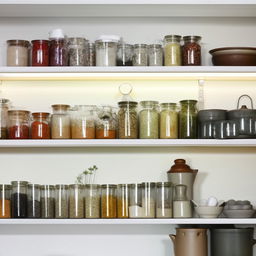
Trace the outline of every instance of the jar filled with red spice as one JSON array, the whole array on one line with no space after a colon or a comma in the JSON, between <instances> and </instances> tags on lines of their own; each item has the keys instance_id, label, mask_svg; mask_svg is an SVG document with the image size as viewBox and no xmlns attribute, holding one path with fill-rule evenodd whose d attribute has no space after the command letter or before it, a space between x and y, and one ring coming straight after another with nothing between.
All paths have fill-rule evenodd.
<instances>
[{"instance_id":1,"label":"jar filled with red spice","mask_svg":"<svg viewBox=\"0 0 256 256\"><path fill-rule=\"evenodd\" d=\"M34 139L50 139L50 113L40 112L35 112L37 113L32 113L31 133L31 138Z\"/></svg>"},{"instance_id":2,"label":"jar filled with red spice","mask_svg":"<svg viewBox=\"0 0 256 256\"><path fill-rule=\"evenodd\" d=\"M47 40L33 40L32 43L32 66L49 66L49 41Z\"/></svg>"},{"instance_id":3,"label":"jar filled with red spice","mask_svg":"<svg viewBox=\"0 0 256 256\"><path fill-rule=\"evenodd\" d=\"M29 117L30 113L29 111L21 110L12 110L8 111L8 139L29 139Z\"/></svg>"},{"instance_id":4,"label":"jar filled with red spice","mask_svg":"<svg viewBox=\"0 0 256 256\"><path fill-rule=\"evenodd\" d=\"M182 59L183 63L181 63L185 66L200 66L201 64L201 47L199 43L201 39L201 37L199 36L183 36L184 44L182 48Z\"/></svg>"}]
</instances>

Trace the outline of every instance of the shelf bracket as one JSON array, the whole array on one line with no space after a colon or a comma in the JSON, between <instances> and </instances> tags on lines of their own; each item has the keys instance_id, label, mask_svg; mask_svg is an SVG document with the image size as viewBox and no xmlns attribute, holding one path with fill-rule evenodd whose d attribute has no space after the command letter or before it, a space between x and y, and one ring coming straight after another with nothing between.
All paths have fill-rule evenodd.
<instances>
[{"instance_id":1,"label":"shelf bracket","mask_svg":"<svg viewBox=\"0 0 256 256\"><path fill-rule=\"evenodd\" d=\"M198 82L198 109L200 110L204 109L204 90L205 80L203 79L199 79Z\"/></svg>"}]
</instances>

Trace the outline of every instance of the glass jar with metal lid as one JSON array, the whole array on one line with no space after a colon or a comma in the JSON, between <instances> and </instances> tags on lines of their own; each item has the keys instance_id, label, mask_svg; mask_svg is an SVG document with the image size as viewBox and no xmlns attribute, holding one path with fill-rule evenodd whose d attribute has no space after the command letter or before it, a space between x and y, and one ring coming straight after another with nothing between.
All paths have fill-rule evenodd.
<instances>
[{"instance_id":1,"label":"glass jar with metal lid","mask_svg":"<svg viewBox=\"0 0 256 256\"><path fill-rule=\"evenodd\" d=\"M95 54L96 56L95 49L95 44L93 43L91 43L87 41L86 44L86 55L85 62L86 60L85 66L95 66L96 64L96 59Z\"/></svg>"},{"instance_id":2,"label":"glass jar with metal lid","mask_svg":"<svg viewBox=\"0 0 256 256\"><path fill-rule=\"evenodd\" d=\"M201 64L201 47L199 43L201 39L201 37L199 36L183 36L184 44L182 48L182 64L185 66L200 66Z\"/></svg>"},{"instance_id":3,"label":"glass jar with metal lid","mask_svg":"<svg viewBox=\"0 0 256 256\"><path fill-rule=\"evenodd\" d=\"M97 184L89 184L84 188L86 188L85 193L85 218L100 218L101 214L101 191L101 186Z\"/></svg>"},{"instance_id":4,"label":"glass jar with metal lid","mask_svg":"<svg viewBox=\"0 0 256 256\"><path fill-rule=\"evenodd\" d=\"M25 40L8 40L7 43L7 66L28 66L29 64L29 52L30 42Z\"/></svg>"},{"instance_id":5,"label":"glass jar with metal lid","mask_svg":"<svg viewBox=\"0 0 256 256\"><path fill-rule=\"evenodd\" d=\"M28 200L27 205L28 218L40 218L41 216L41 211L40 194L40 185L38 184L30 184L29 182L27 191L27 196Z\"/></svg>"},{"instance_id":6,"label":"glass jar with metal lid","mask_svg":"<svg viewBox=\"0 0 256 256\"><path fill-rule=\"evenodd\" d=\"M136 44L134 45L133 62L133 66L148 66L148 48L147 44Z\"/></svg>"},{"instance_id":7,"label":"glass jar with metal lid","mask_svg":"<svg viewBox=\"0 0 256 256\"><path fill-rule=\"evenodd\" d=\"M80 184L71 184L73 185L69 185L69 218L84 218L84 198L85 194L84 191L84 185Z\"/></svg>"},{"instance_id":8,"label":"glass jar with metal lid","mask_svg":"<svg viewBox=\"0 0 256 256\"><path fill-rule=\"evenodd\" d=\"M47 40L33 40L32 43L32 66L49 66L49 41Z\"/></svg>"},{"instance_id":9,"label":"glass jar with metal lid","mask_svg":"<svg viewBox=\"0 0 256 256\"><path fill-rule=\"evenodd\" d=\"M68 209L69 201L68 185L60 184L57 185L55 185L55 218L68 218L69 214L69 207Z\"/></svg>"},{"instance_id":10,"label":"glass jar with metal lid","mask_svg":"<svg viewBox=\"0 0 256 256\"><path fill-rule=\"evenodd\" d=\"M117 186L117 218L128 218L129 216L129 188L128 184L120 184L118 185Z\"/></svg>"},{"instance_id":11,"label":"glass jar with metal lid","mask_svg":"<svg viewBox=\"0 0 256 256\"><path fill-rule=\"evenodd\" d=\"M156 193L155 188L156 190L156 184L153 182L144 182L146 183L142 183L142 204L143 218L155 218L156 202Z\"/></svg>"},{"instance_id":12,"label":"glass jar with metal lid","mask_svg":"<svg viewBox=\"0 0 256 256\"><path fill-rule=\"evenodd\" d=\"M54 194L55 190L55 186L53 185L41 185L40 189L40 193L41 211L41 218L45 218L50 219L55 218L55 198Z\"/></svg>"},{"instance_id":13,"label":"glass jar with metal lid","mask_svg":"<svg viewBox=\"0 0 256 256\"><path fill-rule=\"evenodd\" d=\"M178 66L182 65L181 48L180 42L181 40L181 36L177 35L166 35L164 39L164 58L165 66Z\"/></svg>"},{"instance_id":14,"label":"glass jar with metal lid","mask_svg":"<svg viewBox=\"0 0 256 256\"><path fill-rule=\"evenodd\" d=\"M150 46L149 44L148 56L149 66L163 66L163 52L162 45L160 44L151 44Z\"/></svg>"},{"instance_id":15,"label":"glass jar with metal lid","mask_svg":"<svg viewBox=\"0 0 256 256\"><path fill-rule=\"evenodd\" d=\"M132 66L133 50L133 46L129 44L124 44L124 43L122 44L118 44L117 51L117 66Z\"/></svg>"},{"instance_id":16,"label":"glass jar with metal lid","mask_svg":"<svg viewBox=\"0 0 256 256\"><path fill-rule=\"evenodd\" d=\"M34 139L50 139L50 113L42 112L34 112L36 113L32 113L31 132L31 138Z\"/></svg>"},{"instance_id":17,"label":"glass jar with metal lid","mask_svg":"<svg viewBox=\"0 0 256 256\"><path fill-rule=\"evenodd\" d=\"M129 218L141 218L144 216L144 212L142 206L142 185L138 183L133 183L135 184L129 184Z\"/></svg>"},{"instance_id":18,"label":"glass jar with metal lid","mask_svg":"<svg viewBox=\"0 0 256 256\"><path fill-rule=\"evenodd\" d=\"M101 218L116 218L117 216L117 197L116 193L117 187L116 185L108 184L104 184L106 185L101 185Z\"/></svg>"},{"instance_id":19,"label":"glass jar with metal lid","mask_svg":"<svg viewBox=\"0 0 256 256\"><path fill-rule=\"evenodd\" d=\"M8 113L9 105L9 101L10 100L1 98L0 101L0 139L7 139L7 129Z\"/></svg>"},{"instance_id":20,"label":"glass jar with metal lid","mask_svg":"<svg viewBox=\"0 0 256 256\"><path fill-rule=\"evenodd\" d=\"M0 184L0 218L11 218L11 185L7 184Z\"/></svg>"},{"instance_id":21,"label":"glass jar with metal lid","mask_svg":"<svg viewBox=\"0 0 256 256\"><path fill-rule=\"evenodd\" d=\"M86 64L86 40L85 38L75 37L73 38L68 38L68 62L69 66L85 66Z\"/></svg>"}]
</instances>

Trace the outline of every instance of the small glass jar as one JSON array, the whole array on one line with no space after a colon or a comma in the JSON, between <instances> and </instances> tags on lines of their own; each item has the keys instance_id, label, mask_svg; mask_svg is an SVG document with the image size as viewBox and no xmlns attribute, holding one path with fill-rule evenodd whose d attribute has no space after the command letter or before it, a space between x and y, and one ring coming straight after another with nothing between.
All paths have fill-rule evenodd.
<instances>
[{"instance_id":1,"label":"small glass jar","mask_svg":"<svg viewBox=\"0 0 256 256\"><path fill-rule=\"evenodd\" d=\"M86 64L86 42L85 38L69 38L68 41L68 62L69 66L85 66Z\"/></svg>"},{"instance_id":2,"label":"small glass jar","mask_svg":"<svg viewBox=\"0 0 256 256\"><path fill-rule=\"evenodd\" d=\"M32 66L49 66L49 41L47 40L33 40L32 43Z\"/></svg>"},{"instance_id":3,"label":"small glass jar","mask_svg":"<svg viewBox=\"0 0 256 256\"><path fill-rule=\"evenodd\" d=\"M183 36L184 44L182 48L182 61L184 66L200 66L201 64L201 47L199 43L201 39L201 37L199 36L185 36L184 38Z\"/></svg>"},{"instance_id":4,"label":"small glass jar","mask_svg":"<svg viewBox=\"0 0 256 256\"><path fill-rule=\"evenodd\" d=\"M28 182L26 181L12 181L11 183L12 187L11 198L11 209L12 215L11 213L12 218L26 218L28 217L27 212L27 188Z\"/></svg>"},{"instance_id":5,"label":"small glass jar","mask_svg":"<svg viewBox=\"0 0 256 256\"><path fill-rule=\"evenodd\" d=\"M101 186L101 218L116 218L117 216L117 199L116 192L117 186L115 185L111 185L107 184Z\"/></svg>"},{"instance_id":6,"label":"small glass jar","mask_svg":"<svg viewBox=\"0 0 256 256\"><path fill-rule=\"evenodd\" d=\"M159 182L158 184L157 182L156 203L157 207L156 208L156 217L159 218L172 218L172 204L173 202L172 197L173 199L172 190L173 188L171 183L169 182Z\"/></svg>"},{"instance_id":7,"label":"small glass jar","mask_svg":"<svg viewBox=\"0 0 256 256\"><path fill-rule=\"evenodd\" d=\"M8 114L9 104L9 100L7 99L2 99L4 98L0 99L0 139L7 139L7 128Z\"/></svg>"},{"instance_id":8,"label":"small glass jar","mask_svg":"<svg viewBox=\"0 0 256 256\"><path fill-rule=\"evenodd\" d=\"M11 218L11 186L6 184L0 184L0 218Z\"/></svg>"},{"instance_id":9,"label":"small glass jar","mask_svg":"<svg viewBox=\"0 0 256 256\"><path fill-rule=\"evenodd\" d=\"M144 182L146 183L142 183L142 204L143 218L155 218L156 214L155 215L156 203L156 194L155 187L156 189L156 184L152 182Z\"/></svg>"},{"instance_id":10,"label":"small glass jar","mask_svg":"<svg viewBox=\"0 0 256 256\"><path fill-rule=\"evenodd\" d=\"M158 101L143 101L141 102L140 102L142 109L139 114L139 124L140 128L139 129L140 139L158 139L159 137L159 120L158 105Z\"/></svg>"},{"instance_id":11,"label":"small glass jar","mask_svg":"<svg viewBox=\"0 0 256 256\"><path fill-rule=\"evenodd\" d=\"M23 40L8 40L7 43L7 66L28 66L29 64L29 49L30 45L29 41Z\"/></svg>"},{"instance_id":12,"label":"small glass jar","mask_svg":"<svg viewBox=\"0 0 256 256\"><path fill-rule=\"evenodd\" d=\"M73 185L69 185L69 218L84 218L84 186L79 184L71 184Z\"/></svg>"},{"instance_id":13,"label":"small glass jar","mask_svg":"<svg viewBox=\"0 0 256 256\"><path fill-rule=\"evenodd\" d=\"M137 102L129 101L122 101L118 103L119 107L118 116L118 133L119 139L137 139L138 137L138 122L137 107L138 103Z\"/></svg>"},{"instance_id":14,"label":"small glass jar","mask_svg":"<svg viewBox=\"0 0 256 256\"><path fill-rule=\"evenodd\" d=\"M85 66L95 66L96 64L96 58L95 54L96 56L95 49L95 44L93 43L86 42L86 55L85 62L86 60Z\"/></svg>"},{"instance_id":15,"label":"small glass jar","mask_svg":"<svg viewBox=\"0 0 256 256\"><path fill-rule=\"evenodd\" d=\"M151 44L150 46L149 44L148 56L149 66L163 66L163 52L162 45L160 44Z\"/></svg>"},{"instance_id":16,"label":"small glass jar","mask_svg":"<svg viewBox=\"0 0 256 256\"><path fill-rule=\"evenodd\" d=\"M8 139L29 139L29 124L30 116L29 118L30 113L29 111L19 110L9 110L8 113Z\"/></svg>"},{"instance_id":17,"label":"small glass jar","mask_svg":"<svg viewBox=\"0 0 256 256\"><path fill-rule=\"evenodd\" d=\"M85 218L100 218L101 214L101 205L100 203L101 199L100 195L101 193L101 189L100 185L94 184L88 184L87 186L86 184L85 199Z\"/></svg>"},{"instance_id":18,"label":"small glass jar","mask_svg":"<svg viewBox=\"0 0 256 256\"><path fill-rule=\"evenodd\" d=\"M133 65L132 61L133 55L133 46L129 44L118 44L117 51L117 66L131 66Z\"/></svg>"},{"instance_id":19,"label":"small glass jar","mask_svg":"<svg viewBox=\"0 0 256 256\"><path fill-rule=\"evenodd\" d=\"M41 218L53 219L55 216L55 197L54 199L55 186L51 185L41 185L40 189L40 193L41 211Z\"/></svg>"},{"instance_id":20,"label":"small glass jar","mask_svg":"<svg viewBox=\"0 0 256 256\"><path fill-rule=\"evenodd\" d=\"M31 138L34 139L50 139L50 113L40 112L34 112L36 113L32 113L31 133Z\"/></svg>"},{"instance_id":21,"label":"small glass jar","mask_svg":"<svg viewBox=\"0 0 256 256\"><path fill-rule=\"evenodd\" d=\"M133 60L133 66L148 66L148 48L147 44L136 44L134 45Z\"/></svg>"},{"instance_id":22,"label":"small glass jar","mask_svg":"<svg viewBox=\"0 0 256 256\"><path fill-rule=\"evenodd\" d=\"M70 106L69 105L61 104L55 104L57 105L52 105L53 115L52 113L51 122L51 135L52 139L70 139L71 137L71 132L70 117L68 112L70 108Z\"/></svg>"},{"instance_id":23,"label":"small glass jar","mask_svg":"<svg viewBox=\"0 0 256 256\"><path fill-rule=\"evenodd\" d=\"M128 184L119 184L117 187L117 218L128 218L129 216L129 195Z\"/></svg>"},{"instance_id":24,"label":"small glass jar","mask_svg":"<svg viewBox=\"0 0 256 256\"><path fill-rule=\"evenodd\" d=\"M28 184L28 187L27 192L28 190L27 196L28 200L27 204L27 208L28 218L40 218L41 216L41 211L40 194L40 185L38 184Z\"/></svg>"},{"instance_id":25,"label":"small glass jar","mask_svg":"<svg viewBox=\"0 0 256 256\"><path fill-rule=\"evenodd\" d=\"M72 109L71 120L71 133L72 139L95 139L95 116L96 106L82 105L77 105Z\"/></svg>"},{"instance_id":26,"label":"small glass jar","mask_svg":"<svg viewBox=\"0 0 256 256\"><path fill-rule=\"evenodd\" d=\"M179 114L179 138L182 139L196 139L197 137L197 111L198 113L197 106L196 107L197 101L195 100L184 100L180 101L181 108Z\"/></svg>"},{"instance_id":27,"label":"small glass jar","mask_svg":"<svg viewBox=\"0 0 256 256\"><path fill-rule=\"evenodd\" d=\"M135 183L129 185L129 218L141 218L144 216L144 212L142 206L142 185L137 183Z\"/></svg>"},{"instance_id":28,"label":"small glass jar","mask_svg":"<svg viewBox=\"0 0 256 256\"><path fill-rule=\"evenodd\" d=\"M180 42L181 40L181 36L177 35L166 35L164 39L164 58L165 66L178 66L182 65L181 48Z\"/></svg>"},{"instance_id":29,"label":"small glass jar","mask_svg":"<svg viewBox=\"0 0 256 256\"><path fill-rule=\"evenodd\" d=\"M67 219L69 216L69 210L68 206L69 204L69 200L68 185L67 185L60 184L55 186L55 218L60 219Z\"/></svg>"},{"instance_id":30,"label":"small glass jar","mask_svg":"<svg viewBox=\"0 0 256 256\"><path fill-rule=\"evenodd\" d=\"M178 115L176 103L163 103L161 104L160 105L161 109L160 116L160 139L177 139L178 137Z\"/></svg>"}]
</instances>

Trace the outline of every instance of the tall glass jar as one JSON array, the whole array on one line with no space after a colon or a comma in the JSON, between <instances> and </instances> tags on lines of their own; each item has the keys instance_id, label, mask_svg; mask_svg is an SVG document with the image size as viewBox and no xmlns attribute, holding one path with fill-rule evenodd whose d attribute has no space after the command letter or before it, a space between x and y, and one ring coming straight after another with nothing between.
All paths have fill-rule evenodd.
<instances>
[{"instance_id":1,"label":"tall glass jar","mask_svg":"<svg viewBox=\"0 0 256 256\"><path fill-rule=\"evenodd\" d=\"M138 122L137 107L138 103L137 102L129 101L122 101L118 103L119 107L118 116L118 131L119 139L137 139L138 137Z\"/></svg>"},{"instance_id":2,"label":"tall glass jar","mask_svg":"<svg viewBox=\"0 0 256 256\"><path fill-rule=\"evenodd\" d=\"M72 109L71 120L71 133L72 139L95 139L95 116L96 106L82 105L77 105Z\"/></svg>"},{"instance_id":3,"label":"tall glass jar","mask_svg":"<svg viewBox=\"0 0 256 256\"><path fill-rule=\"evenodd\" d=\"M101 217L104 218L116 218L117 216L117 199L116 192L117 186L115 185L106 184L101 186Z\"/></svg>"},{"instance_id":4,"label":"tall glass jar","mask_svg":"<svg viewBox=\"0 0 256 256\"><path fill-rule=\"evenodd\" d=\"M67 185L60 184L55 186L55 218L62 219L64 218L65 219L69 217L69 210L68 206L69 204L69 200L68 185Z\"/></svg>"},{"instance_id":5,"label":"tall glass jar","mask_svg":"<svg viewBox=\"0 0 256 256\"><path fill-rule=\"evenodd\" d=\"M143 101L141 102L140 102L142 109L139 114L139 129L140 139L158 139L159 137L159 120L158 105L158 101Z\"/></svg>"},{"instance_id":6,"label":"tall glass jar","mask_svg":"<svg viewBox=\"0 0 256 256\"><path fill-rule=\"evenodd\" d=\"M184 100L180 101L181 108L179 114L179 138L182 139L196 139L197 137L197 111L198 113L197 106L196 107L197 101L195 100Z\"/></svg>"},{"instance_id":7,"label":"tall glass jar","mask_svg":"<svg viewBox=\"0 0 256 256\"><path fill-rule=\"evenodd\" d=\"M135 183L129 185L129 218L140 218L144 216L144 212L142 206L142 185L137 183Z\"/></svg>"},{"instance_id":8,"label":"tall glass jar","mask_svg":"<svg viewBox=\"0 0 256 256\"><path fill-rule=\"evenodd\" d=\"M30 113L29 111L19 110L9 110L8 113L8 139L29 139L29 124L30 116L29 118Z\"/></svg>"},{"instance_id":9,"label":"tall glass jar","mask_svg":"<svg viewBox=\"0 0 256 256\"><path fill-rule=\"evenodd\" d=\"M129 216L129 193L128 184L119 184L117 187L117 218L128 218Z\"/></svg>"},{"instance_id":10,"label":"tall glass jar","mask_svg":"<svg viewBox=\"0 0 256 256\"><path fill-rule=\"evenodd\" d=\"M11 209L12 215L11 213L12 218L27 218L27 188L28 182L26 181L12 181L11 183L12 187L11 200Z\"/></svg>"},{"instance_id":11,"label":"tall glass jar","mask_svg":"<svg viewBox=\"0 0 256 256\"><path fill-rule=\"evenodd\" d=\"M161 104L160 105L161 109L160 116L160 139L177 139L178 137L178 115L176 103L163 103Z\"/></svg>"},{"instance_id":12,"label":"tall glass jar","mask_svg":"<svg viewBox=\"0 0 256 256\"><path fill-rule=\"evenodd\" d=\"M69 185L69 218L84 218L84 186L79 184L71 184L73 185Z\"/></svg>"},{"instance_id":13,"label":"tall glass jar","mask_svg":"<svg viewBox=\"0 0 256 256\"><path fill-rule=\"evenodd\" d=\"M8 115L9 101L10 100L1 98L0 101L0 139L7 139L7 127Z\"/></svg>"},{"instance_id":14,"label":"tall glass jar","mask_svg":"<svg viewBox=\"0 0 256 256\"><path fill-rule=\"evenodd\" d=\"M156 214L155 215L156 203L156 193L155 188L156 190L156 184L152 182L144 182L146 183L142 183L142 202L143 218L155 218Z\"/></svg>"},{"instance_id":15,"label":"tall glass jar","mask_svg":"<svg viewBox=\"0 0 256 256\"><path fill-rule=\"evenodd\" d=\"M117 66L132 66L133 50L133 46L129 44L118 44L117 53Z\"/></svg>"},{"instance_id":16,"label":"tall glass jar","mask_svg":"<svg viewBox=\"0 0 256 256\"><path fill-rule=\"evenodd\" d=\"M88 184L87 186L86 184L85 199L85 218L100 218L101 214L101 198L100 193L101 195L101 189L100 185L94 184Z\"/></svg>"},{"instance_id":17,"label":"tall glass jar","mask_svg":"<svg viewBox=\"0 0 256 256\"><path fill-rule=\"evenodd\" d=\"M41 185L40 192L40 196L41 196L40 200L41 204L41 218L53 219L55 216L55 199L54 194L55 190L55 186L51 185Z\"/></svg>"},{"instance_id":18,"label":"tall glass jar","mask_svg":"<svg viewBox=\"0 0 256 256\"><path fill-rule=\"evenodd\" d=\"M36 113L32 113L31 132L31 138L34 139L50 139L50 113L42 112L34 112Z\"/></svg>"},{"instance_id":19,"label":"tall glass jar","mask_svg":"<svg viewBox=\"0 0 256 256\"><path fill-rule=\"evenodd\" d=\"M86 64L86 42L85 38L69 38L68 41L68 62L69 66L85 66Z\"/></svg>"},{"instance_id":20,"label":"tall glass jar","mask_svg":"<svg viewBox=\"0 0 256 256\"><path fill-rule=\"evenodd\" d=\"M149 48L148 53L149 66L163 66L163 52L162 45L160 44L152 44L148 46L150 47Z\"/></svg>"},{"instance_id":21,"label":"tall glass jar","mask_svg":"<svg viewBox=\"0 0 256 256\"><path fill-rule=\"evenodd\" d=\"M70 139L71 137L71 132L70 117L68 112L70 108L70 106L69 105L61 104L55 104L57 105L52 105L53 115L52 113L51 122L51 135L52 139Z\"/></svg>"},{"instance_id":22,"label":"tall glass jar","mask_svg":"<svg viewBox=\"0 0 256 256\"><path fill-rule=\"evenodd\" d=\"M201 47L199 43L201 39L201 37L199 36L185 36L184 38L183 36L184 44L182 48L182 55L183 65L186 66L191 65L196 66L200 66L201 64Z\"/></svg>"},{"instance_id":23,"label":"tall glass jar","mask_svg":"<svg viewBox=\"0 0 256 256\"><path fill-rule=\"evenodd\" d=\"M157 183L156 202L157 207L156 208L156 217L159 218L171 218L172 216L172 205L173 199L172 190L173 188L171 183L169 182L160 182L158 183Z\"/></svg>"},{"instance_id":24,"label":"tall glass jar","mask_svg":"<svg viewBox=\"0 0 256 256\"><path fill-rule=\"evenodd\" d=\"M136 44L134 45L133 62L133 66L148 66L148 48L147 44Z\"/></svg>"},{"instance_id":25,"label":"tall glass jar","mask_svg":"<svg viewBox=\"0 0 256 256\"><path fill-rule=\"evenodd\" d=\"M30 45L29 41L23 40L8 40L7 43L7 66L28 66L29 64L29 49Z\"/></svg>"},{"instance_id":26,"label":"tall glass jar","mask_svg":"<svg viewBox=\"0 0 256 256\"><path fill-rule=\"evenodd\" d=\"M95 44L93 43L86 42L86 61L85 66L95 66L96 64L96 58L95 54L96 56L95 49Z\"/></svg>"},{"instance_id":27,"label":"tall glass jar","mask_svg":"<svg viewBox=\"0 0 256 256\"><path fill-rule=\"evenodd\" d=\"M182 65L181 46L180 44L181 36L177 35L166 35L164 39L164 58L165 66L178 66Z\"/></svg>"},{"instance_id":28,"label":"tall glass jar","mask_svg":"<svg viewBox=\"0 0 256 256\"><path fill-rule=\"evenodd\" d=\"M32 66L49 66L49 41L47 40L33 40L32 43Z\"/></svg>"},{"instance_id":29,"label":"tall glass jar","mask_svg":"<svg viewBox=\"0 0 256 256\"><path fill-rule=\"evenodd\" d=\"M11 218L11 186L7 184L0 184L0 218Z\"/></svg>"},{"instance_id":30,"label":"tall glass jar","mask_svg":"<svg viewBox=\"0 0 256 256\"><path fill-rule=\"evenodd\" d=\"M28 218L40 218L41 216L41 211L40 194L40 185L38 184L28 184L28 188L27 199L28 197L27 208Z\"/></svg>"}]
</instances>

